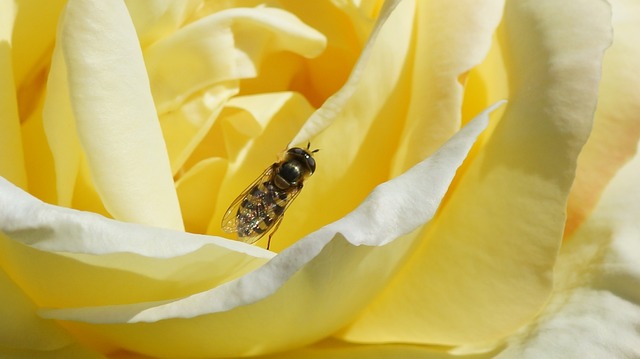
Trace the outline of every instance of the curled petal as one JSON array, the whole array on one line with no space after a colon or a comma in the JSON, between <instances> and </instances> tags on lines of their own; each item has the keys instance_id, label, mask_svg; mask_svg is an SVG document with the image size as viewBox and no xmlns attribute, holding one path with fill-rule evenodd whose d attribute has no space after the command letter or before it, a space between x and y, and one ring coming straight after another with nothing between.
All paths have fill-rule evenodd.
<instances>
[{"instance_id":1,"label":"curled petal","mask_svg":"<svg viewBox=\"0 0 640 359\"><path fill-rule=\"evenodd\" d=\"M164 113L175 108L188 97L204 88L225 81L254 77L257 73L263 57L271 53L281 51L290 51L305 57L317 56L325 47L326 41L323 35L303 23L293 15L285 11L271 8L241 8L222 11L209 16L187 25L169 36L155 43L145 50L144 54L154 100L159 113ZM249 31L252 36L240 36Z\"/></svg>"},{"instance_id":2,"label":"curled petal","mask_svg":"<svg viewBox=\"0 0 640 359\"><path fill-rule=\"evenodd\" d=\"M49 205L29 196L7 181L0 178L0 203L12 203L12 207L0 205L0 229L4 235L0 236L0 261L10 276L19 278L23 290L40 305L55 307L107 305L166 299L201 291L231 280L252 270L266 262L274 253L238 242L112 220L90 213Z\"/></svg>"},{"instance_id":3,"label":"curled petal","mask_svg":"<svg viewBox=\"0 0 640 359\"><path fill-rule=\"evenodd\" d=\"M636 156L633 160L622 167L606 188L599 203L590 217L563 246L560 254L554 282L555 291L548 305L531 324L509 339L507 347L497 358L503 359L518 358L528 359L559 356L567 358L587 357L600 358L632 358L640 356L640 270L638 266L640 262L640 192L636 189L640 179L640 156Z\"/></svg>"},{"instance_id":4,"label":"curled petal","mask_svg":"<svg viewBox=\"0 0 640 359\"><path fill-rule=\"evenodd\" d=\"M488 1L471 1L416 1L415 46L412 72L411 97L407 118L393 163L392 175L400 173L429 155L438 148L460 128L464 85L464 78L467 72L480 63L489 50L491 35L495 30L502 14L504 4L502 0ZM464 24L459 27L452 24Z\"/></svg>"},{"instance_id":5,"label":"curled petal","mask_svg":"<svg viewBox=\"0 0 640 359\"><path fill-rule=\"evenodd\" d=\"M579 159L576 177L569 199L566 235L571 234L591 212L608 182L620 167L636 153L636 145L640 137L640 63L640 49L636 35L640 33L640 4L634 1L622 0L612 0L612 17L614 36L613 44L606 52L603 63L603 73L600 85L600 95L596 111L593 131Z\"/></svg>"},{"instance_id":6,"label":"curled petal","mask_svg":"<svg viewBox=\"0 0 640 359\"><path fill-rule=\"evenodd\" d=\"M126 5L136 30L140 43L143 48L153 43L177 30L193 12L197 8L202 5L202 0L173 1L169 0L137 1L135 0L125 0Z\"/></svg>"},{"instance_id":7,"label":"curled petal","mask_svg":"<svg viewBox=\"0 0 640 359\"><path fill-rule=\"evenodd\" d=\"M164 142L149 88L149 83L137 37L124 3L81 0L71 0L68 5L60 29L60 45L63 51L68 75L69 97L76 123L78 135L87 160L96 189L110 214L121 220L183 230L182 219Z\"/></svg>"},{"instance_id":8,"label":"curled petal","mask_svg":"<svg viewBox=\"0 0 640 359\"><path fill-rule=\"evenodd\" d=\"M341 337L352 341L373 342L409 342L451 345L476 344L498 341L505 335L524 325L544 306L553 288L552 275L565 224L567 196L573 182L578 155L588 137L596 104L602 57L611 40L610 10L606 3L587 1L561 3L555 1L507 2L504 18L504 48L509 58L510 100L503 117L486 143L464 173L443 209L402 271L384 292Z\"/></svg>"}]
</instances>

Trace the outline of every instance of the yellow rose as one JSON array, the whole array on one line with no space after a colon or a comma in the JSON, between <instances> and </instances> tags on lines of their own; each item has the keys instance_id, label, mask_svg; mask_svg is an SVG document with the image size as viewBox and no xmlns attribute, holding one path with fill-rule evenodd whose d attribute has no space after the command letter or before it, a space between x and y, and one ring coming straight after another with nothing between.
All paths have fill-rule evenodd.
<instances>
[{"instance_id":1,"label":"yellow rose","mask_svg":"<svg viewBox=\"0 0 640 359\"><path fill-rule=\"evenodd\" d=\"M34 2L0 1L0 192L0 357L128 358L241 357L448 358L635 357L640 347L638 269L640 159L638 155L640 88L640 8L630 0L558 2L554 0L492 1L243 1L127 2L88 0ZM225 238L219 223L228 205L288 145L304 145L310 140L316 149L317 170L284 218L268 250Z\"/></svg>"}]
</instances>

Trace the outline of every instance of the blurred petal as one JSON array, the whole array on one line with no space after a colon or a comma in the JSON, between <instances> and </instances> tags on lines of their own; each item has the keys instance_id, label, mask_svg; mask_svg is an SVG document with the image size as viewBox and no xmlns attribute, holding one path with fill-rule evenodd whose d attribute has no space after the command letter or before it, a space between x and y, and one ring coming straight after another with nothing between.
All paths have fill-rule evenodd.
<instances>
[{"instance_id":1,"label":"blurred petal","mask_svg":"<svg viewBox=\"0 0 640 359\"><path fill-rule=\"evenodd\" d=\"M501 359L516 358L520 359L539 358L640 358L640 271L640 221L640 193L637 189L640 178L640 156L637 156L617 173L604 192L601 200L589 219L576 231L570 241L566 242L561 251L556 272L554 296L537 320L510 339L507 349L497 357Z\"/></svg>"},{"instance_id":2,"label":"blurred petal","mask_svg":"<svg viewBox=\"0 0 640 359\"><path fill-rule=\"evenodd\" d=\"M4 235L0 237L0 261L11 278L19 278L22 289L39 305L54 307L108 305L175 298L202 291L238 277L263 264L273 253L239 242L110 220L95 214L45 204L21 191L5 180L0 178L0 203L12 203L11 208L0 206L0 230Z\"/></svg>"},{"instance_id":3,"label":"blurred petal","mask_svg":"<svg viewBox=\"0 0 640 359\"><path fill-rule=\"evenodd\" d=\"M307 347L292 351L273 355L256 357L256 359L292 359L296 358L315 359L426 359L484 359L493 358L496 353L487 353L476 355L468 355L462 356L448 353L441 348L437 347L413 345L414 344L367 344L365 345L342 342L335 340L327 340Z\"/></svg>"},{"instance_id":4,"label":"blurred petal","mask_svg":"<svg viewBox=\"0 0 640 359\"><path fill-rule=\"evenodd\" d=\"M173 301L139 303L130 305L42 310L44 317L71 321L67 324L129 350L149 355L176 356L210 356L220 357L254 355L303 346L328 335L346 324L361 307L383 288L417 238L415 230L431 219L455 172L479 133L487 126L489 109L457 134L434 155L395 179L377 187L361 206L342 219L304 238L258 269L240 278L207 291Z\"/></svg>"},{"instance_id":5,"label":"blurred petal","mask_svg":"<svg viewBox=\"0 0 640 359\"><path fill-rule=\"evenodd\" d=\"M612 0L614 40L612 45L605 55L603 65L603 76L600 85L600 94L592 133L579 159L576 177L568 203L568 215L566 233L570 234L588 216L598 200L602 191L619 168L635 154L637 141L640 137L640 49L637 36L640 34L640 3L632 0Z\"/></svg>"},{"instance_id":6,"label":"blurred petal","mask_svg":"<svg viewBox=\"0 0 640 359\"><path fill-rule=\"evenodd\" d=\"M4 358L19 359L107 359L99 353L90 350L78 344L74 344L66 347L54 350L42 351L27 349L16 349L0 348L0 357Z\"/></svg>"},{"instance_id":7,"label":"blurred petal","mask_svg":"<svg viewBox=\"0 0 640 359\"><path fill-rule=\"evenodd\" d=\"M460 128L464 78L469 70L480 63L489 50L491 36L498 24L504 4L502 0L482 1L471 0L454 2L444 1L421 1L416 3L417 9L415 52L410 95L411 99L407 119L393 164L392 175L397 175L432 153Z\"/></svg>"},{"instance_id":8,"label":"blurred petal","mask_svg":"<svg viewBox=\"0 0 640 359\"><path fill-rule=\"evenodd\" d=\"M158 112L162 114L175 108L188 97L206 87L226 81L256 76L263 58L267 54L280 51L289 51L305 57L312 57L317 55L324 49L326 40L323 35L303 23L291 14L279 9L260 7L258 8L240 8L221 11L190 24L146 49L144 53L153 95ZM252 36L242 36L249 32Z\"/></svg>"},{"instance_id":9,"label":"blurred petal","mask_svg":"<svg viewBox=\"0 0 640 359\"><path fill-rule=\"evenodd\" d=\"M22 146L20 124L13 71L12 56L12 38L14 19L17 12L16 3L2 0L0 4L0 175L8 179L12 182L25 189L27 188L27 181Z\"/></svg>"},{"instance_id":10,"label":"blurred petal","mask_svg":"<svg viewBox=\"0 0 640 359\"><path fill-rule=\"evenodd\" d=\"M609 7L604 3L588 1L567 2L537 1L506 2L504 50L509 60L510 101L503 117L485 146L467 169L442 211L403 270L383 293L341 337L347 340L365 342L408 342L450 345L477 344L496 341L530 321L547 301L552 289L552 275L564 228L567 196L574 178L578 155L589 134L596 103L602 55L611 40Z\"/></svg>"},{"instance_id":11,"label":"blurred petal","mask_svg":"<svg viewBox=\"0 0 640 359\"><path fill-rule=\"evenodd\" d=\"M183 230L182 218L162 135L149 89L149 84L137 38L124 3L81 0L71 0L68 5L61 28L60 39L68 72L69 93L81 144L86 154L94 183L109 213L119 220Z\"/></svg>"}]
</instances>

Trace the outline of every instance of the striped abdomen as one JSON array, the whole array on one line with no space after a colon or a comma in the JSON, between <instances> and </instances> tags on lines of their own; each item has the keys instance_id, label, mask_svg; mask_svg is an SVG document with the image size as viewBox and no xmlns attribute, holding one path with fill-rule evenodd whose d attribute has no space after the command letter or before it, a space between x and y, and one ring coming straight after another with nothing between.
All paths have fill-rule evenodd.
<instances>
[{"instance_id":1,"label":"striped abdomen","mask_svg":"<svg viewBox=\"0 0 640 359\"><path fill-rule=\"evenodd\" d=\"M280 190L270 182L261 182L250 189L238 208L236 221L238 237L244 241L249 241L254 237L261 236L275 225L284 212L289 197L286 191Z\"/></svg>"}]
</instances>

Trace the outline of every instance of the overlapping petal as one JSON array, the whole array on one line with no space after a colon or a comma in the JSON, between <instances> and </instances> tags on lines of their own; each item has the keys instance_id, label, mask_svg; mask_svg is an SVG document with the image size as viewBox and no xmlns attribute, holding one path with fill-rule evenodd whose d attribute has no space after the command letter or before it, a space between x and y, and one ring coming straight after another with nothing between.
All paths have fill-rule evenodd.
<instances>
[{"instance_id":1,"label":"overlapping petal","mask_svg":"<svg viewBox=\"0 0 640 359\"><path fill-rule=\"evenodd\" d=\"M149 90L149 84L136 34L124 4L117 2L95 2L78 0L70 2L60 26L59 44L67 75L53 72L52 77L59 76L61 82L67 81L68 93L61 93L63 102L67 96L74 118L64 117L61 121L75 123L77 137L68 126L57 126L66 130L65 137L56 140L74 142L78 139L83 149L95 188L108 211L115 218L127 221L177 229L183 229L182 220L164 143L153 102ZM56 160L65 161L64 153L55 152ZM74 153L76 159L82 154ZM52 137L58 134L47 133Z\"/></svg>"},{"instance_id":2,"label":"overlapping petal","mask_svg":"<svg viewBox=\"0 0 640 359\"><path fill-rule=\"evenodd\" d=\"M461 131L438 152L396 179L378 186L360 207L342 219L304 238L253 272L213 289L182 298L159 302L143 302L127 305L44 310L40 313L46 317L69 321L68 324L123 348L151 355L218 357L252 355L297 347L316 341L345 325L372 296L381 290L419 237L417 229L433 216L457 169L479 133L487 126L489 109Z\"/></svg>"},{"instance_id":3,"label":"overlapping petal","mask_svg":"<svg viewBox=\"0 0 640 359\"><path fill-rule=\"evenodd\" d=\"M555 281L555 294L537 320L512 337L505 351L497 357L501 359L518 358L559 358L582 357L605 358L632 358L640 356L640 284L640 221L640 194L636 187L640 180L640 156L636 156L633 160L623 166L606 188L598 205L590 217L563 246L559 258Z\"/></svg>"},{"instance_id":4,"label":"overlapping petal","mask_svg":"<svg viewBox=\"0 0 640 359\"><path fill-rule=\"evenodd\" d=\"M136 30L140 43L143 48L167 36L180 28L184 23L198 7L202 6L203 0L187 0L183 1L161 0L147 1L125 0L126 5Z\"/></svg>"},{"instance_id":5,"label":"overlapping petal","mask_svg":"<svg viewBox=\"0 0 640 359\"><path fill-rule=\"evenodd\" d=\"M54 307L103 305L167 299L204 290L241 276L263 264L273 253L237 242L111 220L92 213L77 211L46 204L29 196L2 178L0 184L0 203L11 203L12 207L0 205L0 227L3 234L0 238L0 260L11 279L19 278L23 290L39 305Z\"/></svg>"},{"instance_id":6,"label":"overlapping petal","mask_svg":"<svg viewBox=\"0 0 640 359\"><path fill-rule=\"evenodd\" d=\"M519 1L507 3L504 17L503 50L507 56L510 81L510 102L500 122L478 155L466 170L442 211L407 264L379 299L363 313L362 317L340 336L349 340L368 342L388 342L392 341L462 345L496 341L528 322L545 304L553 288L552 275L564 228L567 197L573 181L578 155L589 134L596 103L602 56L611 40L609 7L605 3L586 1L568 3Z\"/></svg>"},{"instance_id":7,"label":"overlapping petal","mask_svg":"<svg viewBox=\"0 0 640 359\"><path fill-rule=\"evenodd\" d=\"M480 63L487 53L494 32L502 15L503 1L472 1L427 1L417 2L414 39L414 55L412 61L412 80L409 94L410 100L406 123L393 160L392 175L397 175L429 155L456 132L461 126L463 95L467 72Z\"/></svg>"},{"instance_id":8,"label":"overlapping petal","mask_svg":"<svg viewBox=\"0 0 640 359\"><path fill-rule=\"evenodd\" d=\"M191 23L145 49L145 61L152 86L153 96L159 113L161 114L173 109L197 91L220 82L256 76L263 57L275 52L288 51L307 57L312 57L324 50L325 40L324 36L301 22L294 16L282 10L262 7L250 9L233 9L220 12ZM240 36L248 32L253 36Z\"/></svg>"},{"instance_id":9,"label":"overlapping petal","mask_svg":"<svg viewBox=\"0 0 640 359\"><path fill-rule=\"evenodd\" d=\"M14 19L17 12L15 4L4 0L0 5L0 79L4 80L0 82L0 174L23 188L27 188L27 181L25 168L17 100L17 96L14 85L12 50L12 39Z\"/></svg>"},{"instance_id":10,"label":"overlapping petal","mask_svg":"<svg viewBox=\"0 0 640 359\"><path fill-rule=\"evenodd\" d=\"M576 177L569 199L566 234L571 234L588 216L597 203L601 193L609 181L620 167L635 154L637 141L640 137L640 88L640 50L636 35L640 33L640 4L634 1L612 0L612 20L614 39L612 46L606 52L603 63L603 76L599 86L600 95L594 121L594 129L579 159Z\"/></svg>"}]
</instances>

